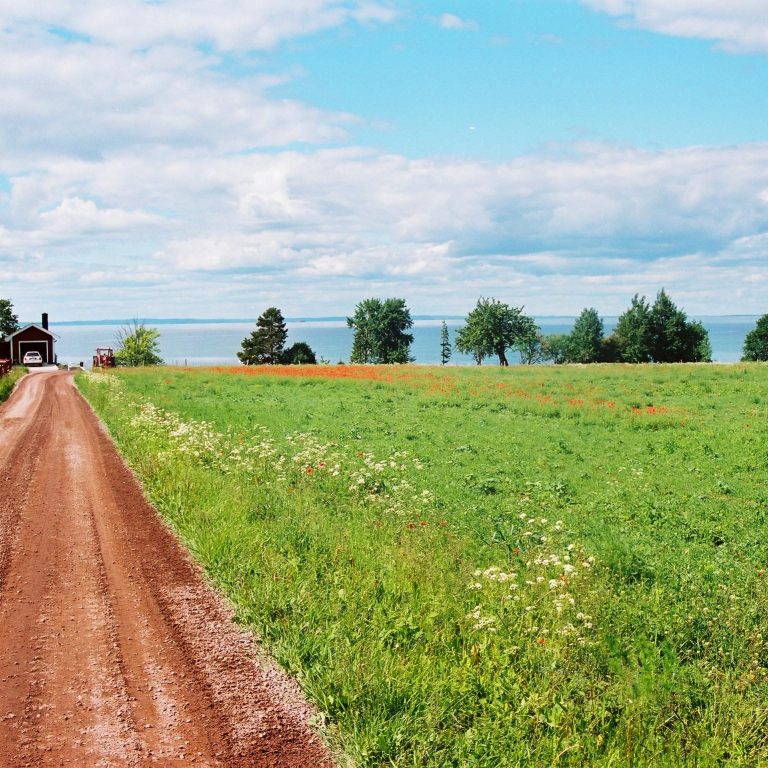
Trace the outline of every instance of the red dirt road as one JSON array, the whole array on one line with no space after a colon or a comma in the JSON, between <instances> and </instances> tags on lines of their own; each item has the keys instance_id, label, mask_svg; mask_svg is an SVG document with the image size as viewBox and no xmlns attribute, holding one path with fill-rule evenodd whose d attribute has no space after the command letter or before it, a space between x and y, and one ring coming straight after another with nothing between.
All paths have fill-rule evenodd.
<instances>
[{"instance_id":1,"label":"red dirt road","mask_svg":"<svg viewBox=\"0 0 768 768\"><path fill-rule=\"evenodd\" d=\"M192 766L310 768L333 765L323 746L306 725L310 713L291 681L253 651L253 640L231 624L231 612L203 578L177 540L161 522L67 374L49 373L26 376L0 413L0 767L5 768L60 766Z\"/></svg>"}]
</instances>

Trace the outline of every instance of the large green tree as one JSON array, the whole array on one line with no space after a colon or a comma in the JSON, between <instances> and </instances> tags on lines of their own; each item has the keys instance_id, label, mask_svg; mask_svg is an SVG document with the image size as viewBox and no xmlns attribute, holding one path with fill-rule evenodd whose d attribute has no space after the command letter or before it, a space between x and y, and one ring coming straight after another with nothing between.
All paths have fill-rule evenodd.
<instances>
[{"instance_id":1,"label":"large green tree","mask_svg":"<svg viewBox=\"0 0 768 768\"><path fill-rule=\"evenodd\" d=\"M13 307L12 302L8 299L0 299L0 339L4 336L15 332L19 328L18 317L13 311Z\"/></svg>"},{"instance_id":2,"label":"large green tree","mask_svg":"<svg viewBox=\"0 0 768 768\"><path fill-rule=\"evenodd\" d=\"M500 366L508 366L506 351L512 348L517 348L528 335L538 330L532 320L523 314L522 308L512 307L493 298L488 299L480 297L476 306L467 316L466 325L459 329L456 336L456 348L463 353L472 354L479 365L487 355L497 354Z\"/></svg>"},{"instance_id":3,"label":"large green tree","mask_svg":"<svg viewBox=\"0 0 768 768\"><path fill-rule=\"evenodd\" d=\"M159 342L160 333L157 329L148 327L142 323L134 321L118 331L117 336L117 349L115 353L115 357L118 364L132 367L139 366L162 365L163 361L160 355Z\"/></svg>"},{"instance_id":4,"label":"large green tree","mask_svg":"<svg viewBox=\"0 0 768 768\"><path fill-rule=\"evenodd\" d=\"M742 361L768 361L768 313L759 318L755 328L747 334L744 343L742 354Z\"/></svg>"},{"instance_id":5,"label":"large green tree","mask_svg":"<svg viewBox=\"0 0 768 768\"><path fill-rule=\"evenodd\" d=\"M663 288L658 293L650 314L651 322L651 357L656 362L681 362L686 361L689 346L687 336L687 319L685 313L676 306Z\"/></svg>"},{"instance_id":6,"label":"large green tree","mask_svg":"<svg viewBox=\"0 0 768 768\"><path fill-rule=\"evenodd\" d=\"M569 336L567 352L568 361L578 363L594 363L601 359L604 330L603 320L599 316L598 311L594 308L585 308L577 319Z\"/></svg>"},{"instance_id":7,"label":"large green tree","mask_svg":"<svg viewBox=\"0 0 768 768\"><path fill-rule=\"evenodd\" d=\"M412 362L410 348L414 336L406 331L414 325L409 311L404 299L390 298L383 300L371 297L356 304L354 316L347 318L348 327L354 329L353 345L350 359L352 363L367 364L388 364Z\"/></svg>"},{"instance_id":8,"label":"large green tree","mask_svg":"<svg viewBox=\"0 0 768 768\"><path fill-rule=\"evenodd\" d=\"M237 356L244 365L279 364L288 334L284 318L280 310L275 307L270 307L263 312L257 320L255 330L242 341L242 351L237 352Z\"/></svg>"},{"instance_id":9,"label":"large green tree","mask_svg":"<svg viewBox=\"0 0 768 768\"><path fill-rule=\"evenodd\" d=\"M631 301L630 307L620 316L613 332L619 358L622 362L635 363L646 363L651 361L652 353L651 308L645 297L635 294Z\"/></svg>"},{"instance_id":10,"label":"large green tree","mask_svg":"<svg viewBox=\"0 0 768 768\"><path fill-rule=\"evenodd\" d=\"M686 314L676 306L663 288L658 294L652 307L644 297L634 296L630 308L620 317L611 339L617 351L618 359L625 362L640 363L653 361L661 363L682 362L710 362L712 352L708 332L699 321L688 321Z\"/></svg>"}]
</instances>

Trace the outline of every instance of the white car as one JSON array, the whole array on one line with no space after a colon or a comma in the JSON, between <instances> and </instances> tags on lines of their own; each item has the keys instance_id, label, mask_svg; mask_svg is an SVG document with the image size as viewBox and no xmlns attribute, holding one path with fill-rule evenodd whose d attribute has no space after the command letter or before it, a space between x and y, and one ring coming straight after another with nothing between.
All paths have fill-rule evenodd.
<instances>
[{"instance_id":1,"label":"white car","mask_svg":"<svg viewBox=\"0 0 768 768\"><path fill-rule=\"evenodd\" d=\"M22 364L26 366L43 366L43 359L41 355L38 351L27 351L23 357Z\"/></svg>"}]
</instances>

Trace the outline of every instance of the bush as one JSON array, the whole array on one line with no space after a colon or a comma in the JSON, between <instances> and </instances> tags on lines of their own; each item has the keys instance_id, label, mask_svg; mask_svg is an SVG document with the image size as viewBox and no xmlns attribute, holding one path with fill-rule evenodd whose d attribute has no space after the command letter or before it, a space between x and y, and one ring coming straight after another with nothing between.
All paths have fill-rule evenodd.
<instances>
[{"instance_id":1,"label":"bush","mask_svg":"<svg viewBox=\"0 0 768 768\"><path fill-rule=\"evenodd\" d=\"M317 364L316 355L308 344L304 342L296 342L290 347L284 350L280 358L280 363L284 365L304 365L309 364L313 365Z\"/></svg>"}]
</instances>

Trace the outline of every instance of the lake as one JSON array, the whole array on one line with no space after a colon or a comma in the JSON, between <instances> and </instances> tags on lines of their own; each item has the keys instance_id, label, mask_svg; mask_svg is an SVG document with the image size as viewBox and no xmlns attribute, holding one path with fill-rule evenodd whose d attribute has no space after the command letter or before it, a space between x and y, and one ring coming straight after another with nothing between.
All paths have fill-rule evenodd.
<instances>
[{"instance_id":1,"label":"lake","mask_svg":"<svg viewBox=\"0 0 768 768\"><path fill-rule=\"evenodd\" d=\"M150 321L148 325L159 329L161 355L167 364L196 366L240 364L235 354L241 347L241 341L255 329L255 322L228 321L184 322ZM353 332L343 320L307 320L287 321L289 335L287 345L300 341L308 343L318 357L335 364L340 360L348 362L352 344ZM84 362L89 366L95 347L116 346L116 336L122 324L87 324L51 323L50 328L58 336L57 347L59 362L66 363ZM709 332L713 351L713 360L717 362L735 362L739 360L745 336L756 324L758 316L711 316L692 318L701 320ZM440 364L440 319L416 319L414 323L412 353L418 364ZM567 317L543 317L535 319L544 334L569 333L576 318ZM473 358L454 351L450 364L473 365ZM464 324L463 319L446 319L452 344L456 330ZM617 317L604 317L606 335L614 328ZM510 361L514 362L517 355L510 355Z\"/></svg>"}]
</instances>

